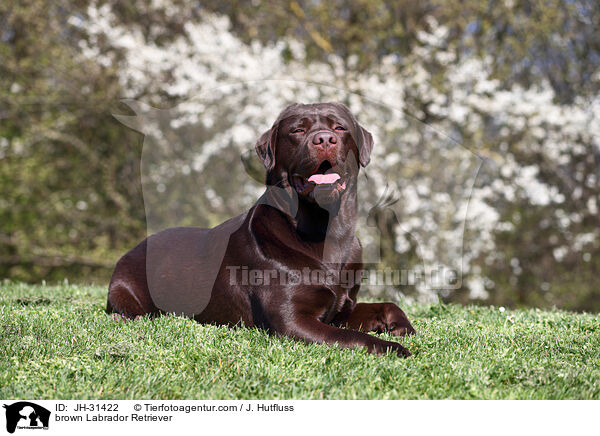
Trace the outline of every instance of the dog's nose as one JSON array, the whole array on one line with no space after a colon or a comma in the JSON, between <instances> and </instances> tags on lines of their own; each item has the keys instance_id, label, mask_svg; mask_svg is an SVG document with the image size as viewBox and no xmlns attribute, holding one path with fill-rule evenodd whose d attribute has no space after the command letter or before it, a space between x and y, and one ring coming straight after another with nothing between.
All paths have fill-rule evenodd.
<instances>
[{"instance_id":1,"label":"dog's nose","mask_svg":"<svg viewBox=\"0 0 600 436\"><path fill-rule=\"evenodd\" d=\"M337 144L337 137L331 132L323 131L315 134L312 139L312 143L315 145L319 145L323 147L328 147L329 145L333 145Z\"/></svg>"}]
</instances>

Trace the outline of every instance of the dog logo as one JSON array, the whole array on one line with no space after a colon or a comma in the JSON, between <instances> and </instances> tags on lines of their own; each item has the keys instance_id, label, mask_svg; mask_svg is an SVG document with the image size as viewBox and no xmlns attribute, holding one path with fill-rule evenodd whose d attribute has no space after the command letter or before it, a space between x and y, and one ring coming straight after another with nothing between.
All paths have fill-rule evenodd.
<instances>
[{"instance_id":1,"label":"dog logo","mask_svg":"<svg viewBox=\"0 0 600 436\"><path fill-rule=\"evenodd\" d=\"M16 429L41 429L48 430L49 422L51 412L45 408L34 403L22 401L23 402L17 402L10 405L2 405L6 410L6 428L9 433L14 433Z\"/></svg>"}]
</instances>

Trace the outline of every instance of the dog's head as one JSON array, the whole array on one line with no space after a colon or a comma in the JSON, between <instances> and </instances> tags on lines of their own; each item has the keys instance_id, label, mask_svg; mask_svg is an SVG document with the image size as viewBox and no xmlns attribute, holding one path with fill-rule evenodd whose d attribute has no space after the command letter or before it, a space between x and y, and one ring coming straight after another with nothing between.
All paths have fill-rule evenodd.
<instances>
[{"instance_id":1,"label":"dog's head","mask_svg":"<svg viewBox=\"0 0 600 436\"><path fill-rule=\"evenodd\" d=\"M267 184L293 189L297 192L299 199L324 205L339 201L349 186L355 182L359 169L359 162L363 167L368 164L373 144L373 136L360 125L347 107L340 103L317 103L315 104L292 104L283 110L271 128L260 137L256 144L256 151L267 169Z\"/></svg>"}]
</instances>

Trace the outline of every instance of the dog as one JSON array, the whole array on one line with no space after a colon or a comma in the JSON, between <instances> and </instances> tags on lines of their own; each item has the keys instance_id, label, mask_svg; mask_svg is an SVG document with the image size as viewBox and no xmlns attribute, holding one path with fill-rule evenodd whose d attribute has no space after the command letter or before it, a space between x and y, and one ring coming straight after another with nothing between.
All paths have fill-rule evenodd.
<instances>
[{"instance_id":1,"label":"dog","mask_svg":"<svg viewBox=\"0 0 600 436\"><path fill-rule=\"evenodd\" d=\"M373 145L373 136L360 125L347 107L340 103L291 104L282 111L270 129L260 136L254 148L266 169L266 191L249 211L212 229L188 227L168 228L149 237L123 256L117 263L109 286L107 312L129 317L174 313L191 317L201 323L261 327L274 334L288 336L311 343L338 344L342 347L365 347L369 353L382 354L390 351L401 357L410 357L409 351L397 342L384 340L366 332L406 335L415 332L405 313L394 303L357 303L362 268L360 243L355 234L357 213L357 180L360 167L368 165ZM343 282L339 277L351 277Z\"/></svg>"}]
</instances>

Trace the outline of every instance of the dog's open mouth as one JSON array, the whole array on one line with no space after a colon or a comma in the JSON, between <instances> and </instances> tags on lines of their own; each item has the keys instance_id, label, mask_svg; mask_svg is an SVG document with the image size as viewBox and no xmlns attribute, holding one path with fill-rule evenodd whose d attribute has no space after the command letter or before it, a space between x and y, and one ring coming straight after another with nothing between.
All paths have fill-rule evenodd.
<instances>
[{"instance_id":1,"label":"dog's open mouth","mask_svg":"<svg viewBox=\"0 0 600 436\"><path fill-rule=\"evenodd\" d=\"M340 193L346 189L346 183L342 179L340 175L333 167L329 161L325 160L320 165L314 173L307 178L297 174L293 174L293 183L296 190L300 195L307 196L315 191L332 194L331 195Z\"/></svg>"}]
</instances>

